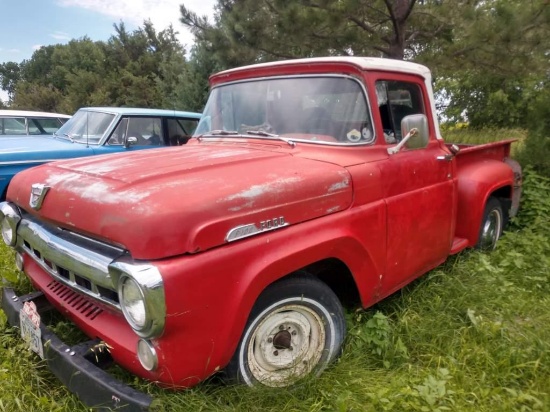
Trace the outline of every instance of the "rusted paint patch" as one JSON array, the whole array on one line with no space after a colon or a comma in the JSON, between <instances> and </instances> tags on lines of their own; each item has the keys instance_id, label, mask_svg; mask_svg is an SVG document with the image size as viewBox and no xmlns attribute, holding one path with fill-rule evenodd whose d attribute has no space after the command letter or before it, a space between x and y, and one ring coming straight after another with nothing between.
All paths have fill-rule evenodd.
<instances>
[{"instance_id":1,"label":"rusted paint patch","mask_svg":"<svg viewBox=\"0 0 550 412\"><path fill-rule=\"evenodd\" d=\"M291 177L258 185L254 185L249 188L238 193L234 195L228 196L225 200L231 201L237 199L254 199L267 193L279 193L283 191L285 186L289 184L296 183L302 180L301 178L297 177Z\"/></svg>"},{"instance_id":2,"label":"rusted paint patch","mask_svg":"<svg viewBox=\"0 0 550 412\"><path fill-rule=\"evenodd\" d=\"M135 204L139 202L150 195L150 192L144 191L129 190L123 191L113 191L113 188L104 182L101 181L86 185L82 181L83 175L78 173L66 172L67 173L51 174L46 180L46 184L59 187L59 188L84 199L90 200L95 203L104 204L113 204L124 203Z\"/></svg>"},{"instance_id":3,"label":"rusted paint patch","mask_svg":"<svg viewBox=\"0 0 550 412\"><path fill-rule=\"evenodd\" d=\"M283 192L286 186L290 184L297 183L303 179L299 177L291 177L269 182L264 184L254 185L245 190L233 195L231 195L219 201L220 202L228 202L241 199L247 201L243 204L238 206L234 206L228 209L228 211L236 212L244 208L254 207L256 199L267 194L275 194Z\"/></svg>"},{"instance_id":4,"label":"rusted paint patch","mask_svg":"<svg viewBox=\"0 0 550 412\"><path fill-rule=\"evenodd\" d=\"M207 154L207 155L198 157L198 160L201 161L212 159L216 159L223 158L234 157L248 154L251 152L248 150L228 150L224 151L215 151Z\"/></svg>"},{"instance_id":5,"label":"rusted paint patch","mask_svg":"<svg viewBox=\"0 0 550 412\"><path fill-rule=\"evenodd\" d=\"M82 189L78 188L82 198L91 200L97 203L109 204L128 203L134 204L149 196L149 192L143 191L138 192L134 190L123 191L119 192L113 192L110 186L102 182L96 182Z\"/></svg>"},{"instance_id":6,"label":"rusted paint patch","mask_svg":"<svg viewBox=\"0 0 550 412\"><path fill-rule=\"evenodd\" d=\"M109 173L120 168L120 164L112 162L103 162L98 165L97 163L93 163L88 165L80 166L76 169L81 172L85 173L89 173L93 174L98 175Z\"/></svg>"},{"instance_id":7,"label":"rusted paint patch","mask_svg":"<svg viewBox=\"0 0 550 412\"><path fill-rule=\"evenodd\" d=\"M81 174L75 173L62 173L60 174L50 174L46 180L45 184L52 186L54 186L61 183L62 184L74 182L79 180L82 176Z\"/></svg>"},{"instance_id":8,"label":"rusted paint patch","mask_svg":"<svg viewBox=\"0 0 550 412\"><path fill-rule=\"evenodd\" d=\"M330 186L328 190L328 193L331 193L348 188L349 186L349 178L346 177L343 181L335 183Z\"/></svg>"}]
</instances>

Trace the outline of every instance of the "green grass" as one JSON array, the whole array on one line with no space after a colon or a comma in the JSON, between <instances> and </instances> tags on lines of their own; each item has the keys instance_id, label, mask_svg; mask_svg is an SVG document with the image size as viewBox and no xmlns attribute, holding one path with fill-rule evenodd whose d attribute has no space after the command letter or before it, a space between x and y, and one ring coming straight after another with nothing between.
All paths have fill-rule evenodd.
<instances>
[{"instance_id":1,"label":"green grass","mask_svg":"<svg viewBox=\"0 0 550 412\"><path fill-rule=\"evenodd\" d=\"M522 142L527 136L527 130L523 129L471 129L467 127L449 127L441 126L441 132L446 142L473 144L478 144L502 140L509 139L517 139Z\"/></svg>"},{"instance_id":2,"label":"green grass","mask_svg":"<svg viewBox=\"0 0 550 412\"><path fill-rule=\"evenodd\" d=\"M118 376L154 396L160 411L346 411L488 411L550 411L550 228L547 221L550 210L550 181L528 171L525 181L523 209L492 254L470 251L461 253L369 310L348 310L349 331L342 357L318 378L307 379L289 390L227 386L213 379L192 389L178 392L164 390L119 371ZM86 411L85 407L58 382L36 356L28 352L20 341L18 329L7 327L4 314L0 313L0 411ZM0 247L0 265L3 275L20 288L26 287L12 264L12 252ZM67 323L57 327L60 334L67 334Z\"/></svg>"},{"instance_id":3,"label":"green grass","mask_svg":"<svg viewBox=\"0 0 550 412\"><path fill-rule=\"evenodd\" d=\"M443 137L446 142L453 143L474 144L478 144L491 142L508 139L515 139L519 140L512 145L512 156L516 156L518 152L524 148L525 142L528 132L524 129L471 129L467 127L448 127L442 126L441 131Z\"/></svg>"}]
</instances>

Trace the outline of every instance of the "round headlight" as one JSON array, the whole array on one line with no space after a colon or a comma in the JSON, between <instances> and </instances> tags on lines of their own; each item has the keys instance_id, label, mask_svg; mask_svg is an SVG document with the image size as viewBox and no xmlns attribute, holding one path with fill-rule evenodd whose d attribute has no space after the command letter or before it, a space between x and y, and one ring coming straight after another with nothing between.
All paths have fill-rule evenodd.
<instances>
[{"instance_id":1,"label":"round headlight","mask_svg":"<svg viewBox=\"0 0 550 412\"><path fill-rule=\"evenodd\" d=\"M0 229L3 241L9 246L15 246L17 239L17 226L21 220L21 216L17 209L17 207L11 203L7 202L0 202Z\"/></svg>"},{"instance_id":2,"label":"round headlight","mask_svg":"<svg viewBox=\"0 0 550 412\"><path fill-rule=\"evenodd\" d=\"M127 257L122 257L110 263L108 269L113 281L117 286L119 304L125 318L137 335L143 338L152 338L160 336L165 326L166 308L163 279L157 267L147 263L138 263Z\"/></svg>"},{"instance_id":3,"label":"round headlight","mask_svg":"<svg viewBox=\"0 0 550 412\"><path fill-rule=\"evenodd\" d=\"M1 222L1 229L2 237L7 246L12 246L14 243L14 237L15 239L13 225L11 225L7 217L4 217Z\"/></svg>"},{"instance_id":4,"label":"round headlight","mask_svg":"<svg viewBox=\"0 0 550 412\"><path fill-rule=\"evenodd\" d=\"M127 320L134 329L143 329L147 323L147 313L143 291L138 283L130 277L125 277L120 281L119 288L119 293L120 305Z\"/></svg>"}]
</instances>

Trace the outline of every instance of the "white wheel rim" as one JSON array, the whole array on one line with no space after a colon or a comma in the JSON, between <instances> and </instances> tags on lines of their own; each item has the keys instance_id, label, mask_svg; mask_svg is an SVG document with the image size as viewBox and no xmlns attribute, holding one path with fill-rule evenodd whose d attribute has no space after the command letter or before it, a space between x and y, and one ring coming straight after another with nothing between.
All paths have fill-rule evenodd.
<instances>
[{"instance_id":1,"label":"white wheel rim","mask_svg":"<svg viewBox=\"0 0 550 412\"><path fill-rule=\"evenodd\" d=\"M481 244L482 248L487 249L494 249L499 238L500 234L500 229L502 225L502 219L501 215L499 211L494 209L490 211L484 224L481 236Z\"/></svg>"},{"instance_id":2,"label":"white wheel rim","mask_svg":"<svg viewBox=\"0 0 550 412\"><path fill-rule=\"evenodd\" d=\"M249 371L256 380L267 386L276 387L286 386L310 373L315 366L319 363L325 347L325 325L321 317L312 309L304 305L288 304L280 307L263 317L259 317L260 321L250 329L250 340L247 346L246 359Z\"/></svg>"}]
</instances>

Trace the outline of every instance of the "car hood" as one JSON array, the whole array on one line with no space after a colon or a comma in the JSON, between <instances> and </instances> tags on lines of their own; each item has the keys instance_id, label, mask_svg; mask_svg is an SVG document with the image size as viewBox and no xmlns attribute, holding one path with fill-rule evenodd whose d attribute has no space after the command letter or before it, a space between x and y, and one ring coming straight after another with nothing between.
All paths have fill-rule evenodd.
<instances>
[{"instance_id":1,"label":"car hood","mask_svg":"<svg viewBox=\"0 0 550 412\"><path fill-rule=\"evenodd\" d=\"M42 160L46 161L51 160L69 158L79 156L93 155L93 150L85 145L77 143L73 143L67 140L58 139L51 136L14 136L12 137L0 137L0 165L3 161L12 163L18 161Z\"/></svg>"},{"instance_id":2,"label":"car hood","mask_svg":"<svg viewBox=\"0 0 550 412\"><path fill-rule=\"evenodd\" d=\"M197 253L249 235L260 234L266 230L284 230L285 225L292 225L345 209L352 203L351 178L346 169L337 165L293 156L291 151L202 144L123 154L118 154L50 163L17 174L10 186L7 197L30 212L63 227L124 247L137 259L155 259L187 253ZM29 209L30 189L35 182L51 186L39 212Z\"/></svg>"}]
</instances>

